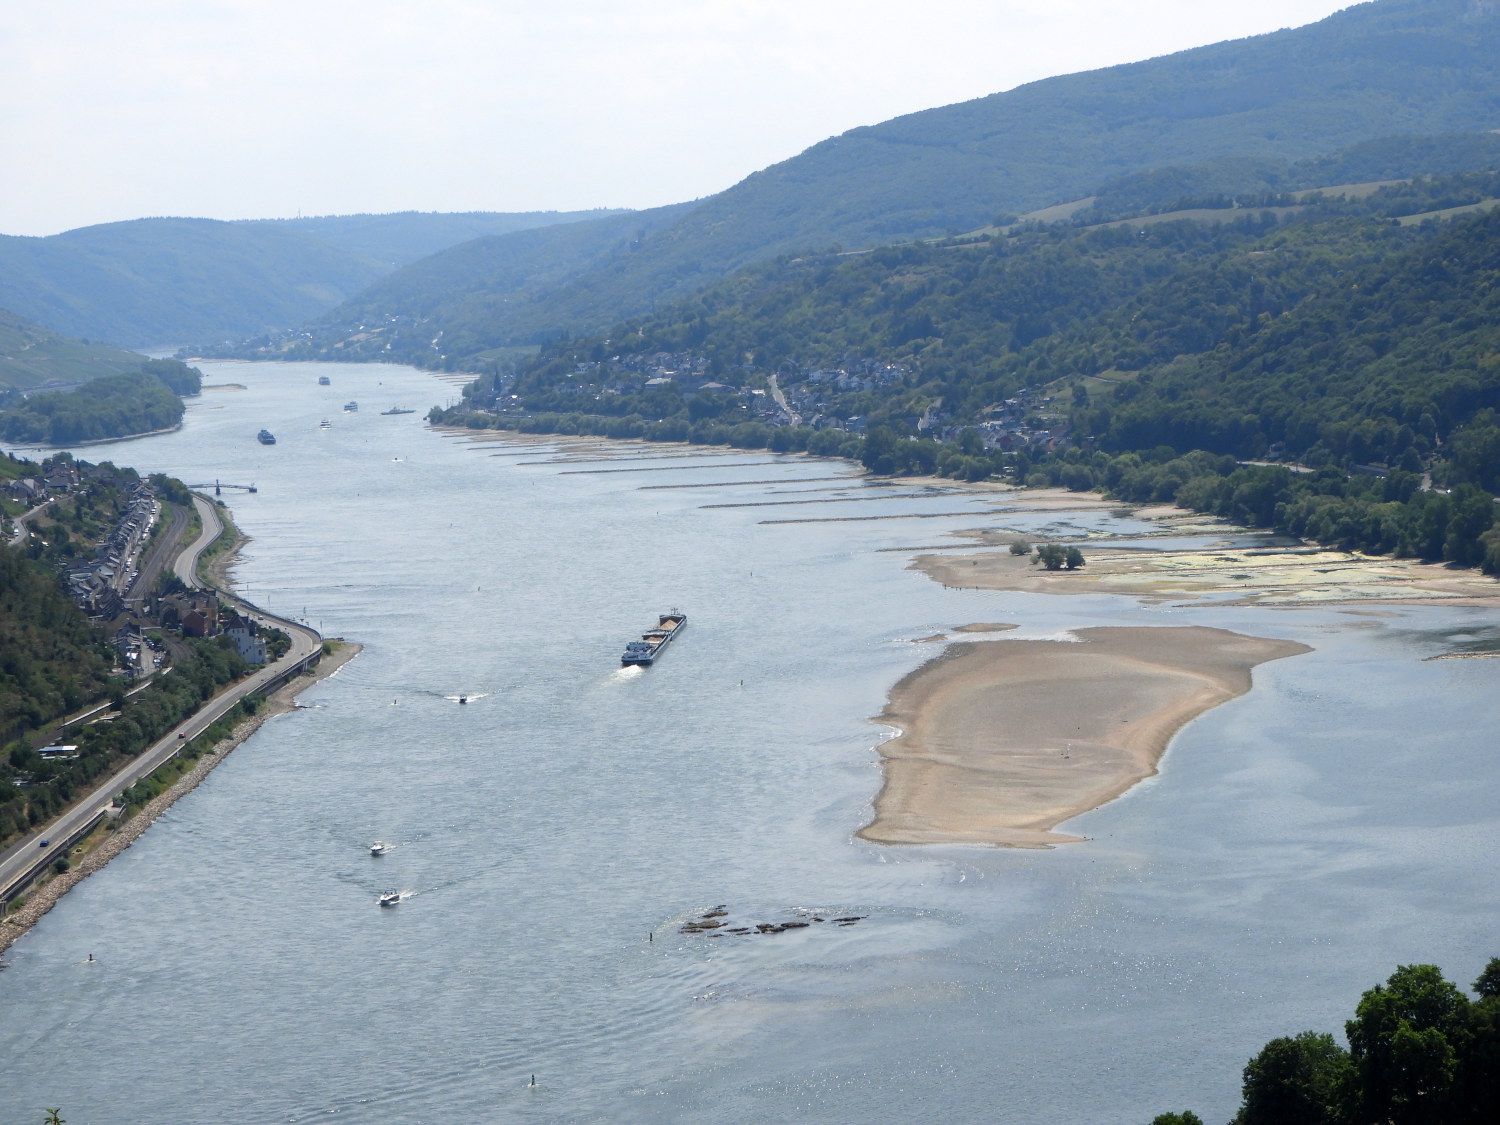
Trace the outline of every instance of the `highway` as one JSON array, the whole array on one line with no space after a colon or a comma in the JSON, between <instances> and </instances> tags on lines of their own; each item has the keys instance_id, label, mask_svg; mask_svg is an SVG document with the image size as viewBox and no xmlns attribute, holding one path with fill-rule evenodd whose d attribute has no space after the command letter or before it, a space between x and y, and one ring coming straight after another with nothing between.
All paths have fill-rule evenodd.
<instances>
[{"instance_id":1,"label":"highway","mask_svg":"<svg viewBox=\"0 0 1500 1125\"><path fill-rule=\"evenodd\" d=\"M0 853L0 904L13 897L13 888L30 880L36 871L65 853L64 847L94 822L119 794L172 757L185 739L194 738L246 697L308 664L321 652L322 637L312 629L292 621L276 617L221 591L221 601L286 632L292 639L286 655L226 689L130 763L50 823ZM194 494L194 504L203 526L198 537L180 553L173 568L188 586L202 586L196 575L197 560L223 529L214 504ZM39 847L41 840L49 840L49 847Z\"/></svg>"}]
</instances>

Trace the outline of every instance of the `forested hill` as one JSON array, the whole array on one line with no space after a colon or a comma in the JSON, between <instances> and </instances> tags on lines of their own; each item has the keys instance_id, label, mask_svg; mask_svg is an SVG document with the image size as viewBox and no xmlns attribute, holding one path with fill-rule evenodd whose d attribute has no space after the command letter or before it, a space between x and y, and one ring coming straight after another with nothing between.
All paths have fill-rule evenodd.
<instances>
[{"instance_id":1,"label":"forested hill","mask_svg":"<svg viewBox=\"0 0 1500 1125\"><path fill-rule=\"evenodd\" d=\"M745 270L689 300L619 325L608 334L553 344L502 383L521 411L637 416L648 422L707 414L700 386L716 382L723 396L766 386L773 373L797 414L848 430L853 419L939 433L992 421L1020 393L1054 397L1047 415L1059 424L1066 403L1076 437L1107 448L1198 448L1245 458L1276 453L1308 463L1397 461L1412 447L1430 456L1481 409L1500 405L1500 173L1486 173L1394 185L1357 198L1323 197L1296 207L1221 209L1222 223L1189 220L1023 229L982 242L915 243L863 253L785 258ZM745 421L744 402L718 413ZM480 380L476 400L495 382Z\"/></svg>"},{"instance_id":2,"label":"forested hill","mask_svg":"<svg viewBox=\"0 0 1500 1125\"><path fill-rule=\"evenodd\" d=\"M318 316L398 266L457 243L483 235L595 218L601 212L543 212L334 216L280 221L221 222L207 219L153 218L85 227L44 238L0 236L0 306L59 333L133 348L246 337L273 328L291 328Z\"/></svg>"},{"instance_id":3,"label":"forested hill","mask_svg":"<svg viewBox=\"0 0 1500 1125\"><path fill-rule=\"evenodd\" d=\"M101 695L114 665L108 651L89 627L88 621L44 564L26 559L19 551L0 544L0 738L9 743L28 729L33 729ZM0 786L0 811L10 813L6 806L15 794L8 777ZM7 457L0 464L0 477L8 481L21 474ZM16 826L0 818L0 837L11 835Z\"/></svg>"},{"instance_id":4,"label":"forested hill","mask_svg":"<svg viewBox=\"0 0 1500 1125\"><path fill-rule=\"evenodd\" d=\"M137 358L133 370L99 376L70 390L39 391L26 396L14 391L0 398L0 439L13 443L64 445L142 435L172 428L179 424L186 410L180 396L197 394L201 388L201 371L177 360Z\"/></svg>"},{"instance_id":5,"label":"forested hill","mask_svg":"<svg viewBox=\"0 0 1500 1125\"><path fill-rule=\"evenodd\" d=\"M180 396L197 394L201 388L201 371L174 359L154 359L112 347L62 337L0 309L0 438L7 442L60 445L138 435L178 426L185 410Z\"/></svg>"},{"instance_id":6,"label":"forested hill","mask_svg":"<svg viewBox=\"0 0 1500 1125\"><path fill-rule=\"evenodd\" d=\"M1277 314L1245 307L1215 346L1200 354L1161 364L1073 415L1076 427L1110 449L1198 448L1249 459L1273 452L1305 460L1353 465L1368 463L1417 469L1439 452L1449 480L1471 481L1500 494L1500 433L1494 411L1500 408L1500 209L1492 209L1402 247L1401 237L1391 240L1388 251L1349 259L1291 308ZM1290 237L1268 241L1239 266L1239 294L1255 299L1256 288L1299 266L1267 258L1312 258L1320 249ZM1233 276L1221 268L1213 280L1217 288Z\"/></svg>"},{"instance_id":7,"label":"forested hill","mask_svg":"<svg viewBox=\"0 0 1500 1125\"><path fill-rule=\"evenodd\" d=\"M315 326L198 350L197 355L266 358L404 362L438 368L505 344L495 336L495 324L521 321L529 326L522 339L554 337L593 315L579 309L579 300L587 305L589 289L575 290L572 282L582 273L605 285L629 271L631 262L650 238L670 229L695 204L681 204L587 221L476 239L399 269L333 310ZM702 285L719 279L718 271L702 268L692 275Z\"/></svg>"},{"instance_id":8,"label":"forested hill","mask_svg":"<svg viewBox=\"0 0 1500 1125\"><path fill-rule=\"evenodd\" d=\"M441 416L472 425L714 442L859 456L878 471L1028 478L1045 463L1052 482L1080 488L1121 485L1114 454L1163 465L1196 450L1214 456L1136 475L1147 498L1218 502L1207 484L1188 489L1191 478L1223 475L1242 460L1279 460L1331 471L1297 485L1282 468L1274 486L1223 514L1268 524L1299 490L1341 482L1360 465L1386 476L1398 493L1378 501L1407 503L1425 472L1442 485L1500 489L1500 176L1487 173L1393 185L1371 192L1219 210L1220 221L1185 220L1023 228L982 241L915 243L863 253L785 258L743 271L689 301L618 326L605 335L555 343L515 372L478 379L463 410ZM1348 532L1349 544L1478 562L1495 507L1483 496L1490 519L1449 544L1445 522L1420 532L1415 511Z\"/></svg>"},{"instance_id":9,"label":"forested hill","mask_svg":"<svg viewBox=\"0 0 1500 1125\"><path fill-rule=\"evenodd\" d=\"M408 342L442 333L465 343L412 359L462 366L489 347L538 342L557 330L590 331L694 290L740 266L781 253L838 245L853 249L975 229L999 217L1085 196L1105 181L1152 169L1226 159L1289 161L1311 158L1392 133L1427 134L1494 129L1500 122L1500 7L1489 0L1373 0L1304 27L1102 70L1049 79L965 103L925 111L844 133L698 203L665 228L614 248L550 288L544 300L475 279L472 260L459 258L363 297L323 323L312 344L326 354L373 324L399 324Z\"/></svg>"},{"instance_id":10,"label":"forested hill","mask_svg":"<svg viewBox=\"0 0 1500 1125\"><path fill-rule=\"evenodd\" d=\"M138 370L145 357L122 349L65 337L24 319L4 309L0 309L0 393L13 389L27 390L51 384L62 385L80 383L100 376Z\"/></svg>"},{"instance_id":11,"label":"forested hill","mask_svg":"<svg viewBox=\"0 0 1500 1125\"><path fill-rule=\"evenodd\" d=\"M257 228L209 219L146 219L88 227L45 238L0 236L0 305L66 335L138 347L251 334L269 326L294 324L314 316L380 276L384 268L293 229Z\"/></svg>"}]
</instances>

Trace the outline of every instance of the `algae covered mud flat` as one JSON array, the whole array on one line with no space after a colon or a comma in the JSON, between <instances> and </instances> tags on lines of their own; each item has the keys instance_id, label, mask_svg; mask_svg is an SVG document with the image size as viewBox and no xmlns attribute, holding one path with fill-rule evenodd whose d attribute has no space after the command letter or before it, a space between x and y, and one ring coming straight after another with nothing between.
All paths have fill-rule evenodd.
<instances>
[{"instance_id":1,"label":"algae covered mud flat","mask_svg":"<svg viewBox=\"0 0 1500 1125\"><path fill-rule=\"evenodd\" d=\"M295 364L206 364L207 379L247 388L191 402L182 432L134 442L117 459L191 480L255 481L259 492L226 497L250 540L234 573L248 599L365 645L360 657L301 695L301 709L267 723L107 868L79 885L5 954L0 980L0 1120L40 1120L47 1105L79 1125L211 1120L226 1125L323 1119L382 1125L453 1121L921 1121L1120 1125L1191 1105L1207 1122L1233 1115L1244 1062L1274 1036L1337 1028L1363 990L1401 964L1432 962L1469 981L1495 953L1500 893L1489 873L1500 844L1494 660L1427 658L1486 650L1500 635L1500 612L1460 602L1255 605L1234 591L1119 593L1095 579L1116 543L1143 561L1162 549L1234 555L1278 546L1207 521L1145 519L1095 498L1028 496L929 482L869 480L848 464L789 456L553 438L475 440L367 410L318 427L346 399L428 403L448 388L413 369ZM887 845L861 837L885 778L873 717L897 685L954 642L984 651L950 661L963 676L1006 646L1053 660L1139 632L1180 635L1180 648L1114 652L1148 693L1092 715L1088 687L1050 695L1039 744L1063 754L1080 722L1100 743L1195 684L1178 666L1220 661L1201 687L1231 695L1264 639L1310 650L1254 665L1251 688L1181 725L1155 775L1053 830L1085 840L1048 849L965 844ZM1088 561L1079 573L1015 572L1032 589L979 588L973 579L1016 538L1079 543ZM693 618L667 660L647 671L620 668L620 643L674 604ZM909 567L920 555L969 563L939 581ZM723 904L728 926L682 934Z\"/></svg>"}]
</instances>

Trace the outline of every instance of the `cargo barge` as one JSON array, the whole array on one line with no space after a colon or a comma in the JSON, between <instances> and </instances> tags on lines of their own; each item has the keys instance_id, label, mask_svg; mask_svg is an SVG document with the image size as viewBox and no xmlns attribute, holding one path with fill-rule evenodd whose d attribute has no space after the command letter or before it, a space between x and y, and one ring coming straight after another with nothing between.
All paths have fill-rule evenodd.
<instances>
[{"instance_id":1,"label":"cargo barge","mask_svg":"<svg viewBox=\"0 0 1500 1125\"><path fill-rule=\"evenodd\" d=\"M620 663L625 666L637 665L650 666L685 625L687 615L674 611L660 616L658 626L643 633L640 640L628 642Z\"/></svg>"}]
</instances>

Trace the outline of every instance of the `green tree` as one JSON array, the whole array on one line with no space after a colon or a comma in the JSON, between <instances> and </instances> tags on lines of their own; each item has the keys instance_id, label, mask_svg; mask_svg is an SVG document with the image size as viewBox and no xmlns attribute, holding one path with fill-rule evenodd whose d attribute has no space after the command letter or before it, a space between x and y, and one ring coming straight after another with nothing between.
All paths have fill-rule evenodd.
<instances>
[{"instance_id":1,"label":"green tree","mask_svg":"<svg viewBox=\"0 0 1500 1125\"><path fill-rule=\"evenodd\" d=\"M1480 999L1470 1006L1469 1040L1460 1055L1460 1086L1457 1102L1464 1114L1463 1120L1478 1125L1500 1119L1500 958L1491 959L1473 986Z\"/></svg>"},{"instance_id":2,"label":"green tree","mask_svg":"<svg viewBox=\"0 0 1500 1125\"><path fill-rule=\"evenodd\" d=\"M1473 988L1482 1000L1491 1000L1500 999L1500 958L1492 958L1487 964L1480 976L1474 983Z\"/></svg>"},{"instance_id":3,"label":"green tree","mask_svg":"<svg viewBox=\"0 0 1500 1125\"><path fill-rule=\"evenodd\" d=\"M1308 1032L1272 1040L1246 1065L1243 1075L1243 1101L1232 1125L1327 1125L1341 1120L1341 1099L1346 1097L1354 1072L1349 1053L1335 1043L1331 1035Z\"/></svg>"},{"instance_id":4,"label":"green tree","mask_svg":"<svg viewBox=\"0 0 1500 1125\"><path fill-rule=\"evenodd\" d=\"M1495 524L1497 507L1489 493L1475 485L1464 484L1454 490L1443 550L1443 559L1465 566L1477 566L1483 561L1485 548L1482 537Z\"/></svg>"},{"instance_id":5,"label":"green tree","mask_svg":"<svg viewBox=\"0 0 1500 1125\"><path fill-rule=\"evenodd\" d=\"M1460 1051L1467 1047L1470 1001L1432 965L1400 966L1385 984L1365 992L1346 1031L1359 1085L1358 1112L1363 1119L1393 1125L1422 1125L1449 1120Z\"/></svg>"},{"instance_id":6,"label":"green tree","mask_svg":"<svg viewBox=\"0 0 1500 1125\"><path fill-rule=\"evenodd\" d=\"M877 473L892 473L895 467L896 434L887 426L876 426L871 428L864 438L861 462L869 471Z\"/></svg>"},{"instance_id":7,"label":"green tree","mask_svg":"<svg viewBox=\"0 0 1500 1125\"><path fill-rule=\"evenodd\" d=\"M1049 571L1056 571L1062 569L1067 561L1067 550L1059 544L1045 544L1037 549L1034 562L1039 562Z\"/></svg>"}]
</instances>

